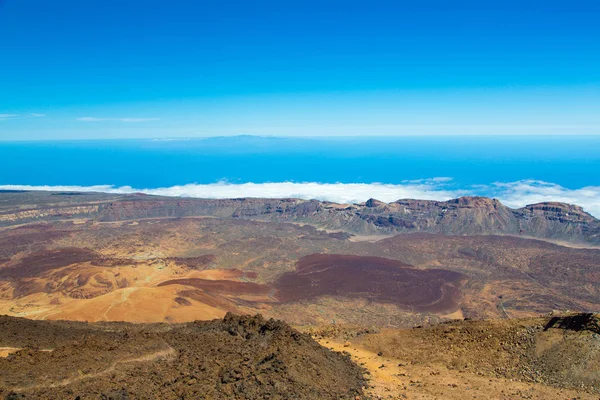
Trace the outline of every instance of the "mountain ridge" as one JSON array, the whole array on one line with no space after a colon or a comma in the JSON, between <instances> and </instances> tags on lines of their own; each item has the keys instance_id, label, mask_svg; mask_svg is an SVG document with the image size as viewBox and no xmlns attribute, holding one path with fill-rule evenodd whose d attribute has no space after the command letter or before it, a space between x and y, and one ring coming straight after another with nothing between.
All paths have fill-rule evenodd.
<instances>
[{"instance_id":1,"label":"mountain ridge","mask_svg":"<svg viewBox=\"0 0 600 400\"><path fill-rule=\"evenodd\" d=\"M546 202L531 204L521 208L510 208L496 199L477 196L466 196L444 201L409 199L400 199L389 204L373 198L361 203L343 204L326 201L291 198L275 199L261 198L209 199L181 197L166 197L141 194L118 194L88 193L84 196L73 192L39 192L0 193L0 226L8 226L39 221L49 221L61 219L85 219L101 222L122 221L143 218L177 218L202 216L311 224L323 229L344 231L356 235L386 235L413 232L439 233L449 235L507 234L586 244L600 244L600 221L579 206L557 202Z\"/></svg>"}]
</instances>

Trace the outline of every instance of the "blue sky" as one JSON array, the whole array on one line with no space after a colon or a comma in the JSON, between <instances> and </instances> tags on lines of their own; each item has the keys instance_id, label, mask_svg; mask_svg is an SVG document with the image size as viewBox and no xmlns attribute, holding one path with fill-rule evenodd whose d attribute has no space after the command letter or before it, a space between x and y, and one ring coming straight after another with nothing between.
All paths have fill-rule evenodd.
<instances>
[{"instance_id":1,"label":"blue sky","mask_svg":"<svg viewBox=\"0 0 600 400\"><path fill-rule=\"evenodd\" d=\"M274 135L537 134L600 134L600 3L596 1L349 1L226 1L0 0L0 140L165 137L180 137L249 134Z\"/></svg>"}]
</instances>

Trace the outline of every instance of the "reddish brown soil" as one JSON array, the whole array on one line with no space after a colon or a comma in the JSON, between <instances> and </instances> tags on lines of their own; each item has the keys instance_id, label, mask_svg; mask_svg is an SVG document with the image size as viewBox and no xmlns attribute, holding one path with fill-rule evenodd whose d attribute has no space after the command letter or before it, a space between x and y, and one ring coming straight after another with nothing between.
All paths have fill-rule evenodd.
<instances>
[{"instance_id":1,"label":"reddish brown soil","mask_svg":"<svg viewBox=\"0 0 600 400\"><path fill-rule=\"evenodd\" d=\"M373 257L327 254L314 254L298 260L296 271L285 274L277 280L278 297L281 302L293 302L328 295L340 296L352 298L365 298L375 301L393 303L401 307L417 311L439 312L455 309L460 295L459 285L465 275L451 271L439 269L419 270L395 260Z\"/></svg>"},{"instance_id":2,"label":"reddish brown soil","mask_svg":"<svg viewBox=\"0 0 600 400\"><path fill-rule=\"evenodd\" d=\"M187 299L191 299L212 307L230 312L237 311L236 305L231 301L222 297L213 295L205 292L201 290L194 289L192 290L185 290L178 293L181 298L191 304Z\"/></svg>"},{"instance_id":3,"label":"reddish brown soil","mask_svg":"<svg viewBox=\"0 0 600 400\"><path fill-rule=\"evenodd\" d=\"M227 280L208 280L197 278L189 278L185 279L174 279L159 283L157 286L163 286L176 284L181 285L190 286L210 292L222 294L233 294L238 295L242 294L255 295L265 295L269 293L271 289L269 286L248 282L239 282Z\"/></svg>"},{"instance_id":4,"label":"reddish brown soil","mask_svg":"<svg viewBox=\"0 0 600 400\"><path fill-rule=\"evenodd\" d=\"M258 277L258 273L253 271L248 271L243 273L243 277L250 279L257 279Z\"/></svg>"},{"instance_id":5,"label":"reddish brown soil","mask_svg":"<svg viewBox=\"0 0 600 400\"><path fill-rule=\"evenodd\" d=\"M177 304L184 306L191 306L192 304L186 299L182 297L177 297L174 299Z\"/></svg>"},{"instance_id":6,"label":"reddish brown soil","mask_svg":"<svg viewBox=\"0 0 600 400\"><path fill-rule=\"evenodd\" d=\"M69 235L68 231L57 230L49 224L39 224L16 228L9 232L3 232L0 236L0 258L9 258L21 251L32 250L32 248L39 247L52 241Z\"/></svg>"},{"instance_id":7,"label":"reddish brown soil","mask_svg":"<svg viewBox=\"0 0 600 400\"><path fill-rule=\"evenodd\" d=\"M192 269L201 269L206 266L216 261L216 256L212 254L206 254L201 256L191 257L172 257L165 259L171 261L172 261L178 264L184 265Z\"/></svg>"},{"instance_id":8,"label":"reddish brown soil","mask_svg":"<svg viewBox=\"0 0 600 400\"><path fill-rule=\"evenodd\" d=\"M0 269L0 278L11 278L13 279L38 277L42 274L75 264L90 262L93 266L113 267L125 265L135 264L137 261L123 258L112 258L103 256L90 249L85 248L67 247L69 248L49 249L41 250L33 253L19 260L13 264Z\"/></svg>"},{"instance_id":9,"label":"reddish brown soil","mask_svg":"<svg viewBox=\"0 0 600 400\"><path fill-rule=\"evenodd\" d=\"M52 250L42 250L29 255L20 260L15 265L0 269L0 278L24 278L35 277L43 273L74 264L93 260L98 258L98 255L93 251L81 248L63 248Z\"/></svg>"}]
</instances>

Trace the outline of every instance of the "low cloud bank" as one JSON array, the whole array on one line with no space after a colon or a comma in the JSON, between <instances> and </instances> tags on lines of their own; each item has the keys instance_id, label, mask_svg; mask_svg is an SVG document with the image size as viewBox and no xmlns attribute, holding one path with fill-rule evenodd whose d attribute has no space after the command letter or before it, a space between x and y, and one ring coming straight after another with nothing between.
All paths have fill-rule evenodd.
<instances>
[{"instance_id":1,"label":"low cloud bank","mask_svg":"<svg viewBox=\"0 0 600 400\"><path fill-rule=\"evenodd\" d=\"M521 181L505 183L497 182L489 186L487 191L484 195L496 197L506 205L510 207L522 207L528 204L544 202L560 202L578 205L584 208L584 210L600 219L600 186L590 186L577 189L568 189L556 184L534 180L524 180Z\"/></svg>"},{"instance_id":2,"label":"low cloud bank","mask_svg":"<svg viewBox=\"0 0 600 400\"><path fill-rule=\"evenodd\" d=\"M14 114L0 113L0 121L16 119L35 118L39 118L44 117L47 115L39 113L19 114Z\"/></svg>"},{"instance_id":3,"label":"low cloud bank","mask_svg":"<svg viewBox=\"0 0 600 400\"><path fill-rule=\"evenodd\" d=\"M431 200L445 200L467 195L477 195L497 198L509 207L517 208L534 203L552 201L581 205L587 212L600 219L600 186L593 186L576 189L570 189L551 183L533 180L526 180L514 182L497 182L485 185L477 185L460 188L449 178L433 178L422 180L405 181L398 184L366 183L318 183L314 182L298 183L291 182L234 184L226 182L219 182L211 184L193 184L151 189L133 188L129 186L116 187L109 185L81 186L40 186L18 185L0 185L0 190L29 190L122 193L142 193L165 196L207 198L231 198L248 197L281 198L287 197L324 200L342 203L357 203L372 198L387 202L408 198Z\"/></svg>"},{"instance_id":4,"label":"low cloud bank","mask_svg":"<svg viewBox=\"0 0 600 400\"><path fill-rule=\"evenodd\" d=\"M111 121L116 121L133 123L140 122L157 121L161 119L156 117L148 118L134 118L130 117L120 118L107 118L101 117L103 118L93 117L80 117L75 119L78 121L87 122Z\"/></svg>"}]
</instances>

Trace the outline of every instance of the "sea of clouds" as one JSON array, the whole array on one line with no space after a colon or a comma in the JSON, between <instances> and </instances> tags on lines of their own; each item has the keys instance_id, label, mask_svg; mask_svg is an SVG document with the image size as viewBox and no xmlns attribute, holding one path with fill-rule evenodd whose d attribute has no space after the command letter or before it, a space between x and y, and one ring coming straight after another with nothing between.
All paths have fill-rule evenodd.
<instances>
[{"instance_id":1,"label":"sea of clouds","mask_svg":"<svg viewBox=\"0 0 600 400\"><path fill-rule=\"evenodd\" d=\"M496 198L509 207L516 208L535 203L553 201L579 205L595 217L600 218L600 186L590 186L577 189L569 189L556 184L534 180L524 180L513 182L502 182L458 188L451 178L440 177L422 180L406 181L396 184L370 183L326 183L308 182L240 183L218 182L210 184L190 184L161 188L135 188L128 186L117 187L110 185L80 186L41 186L19 185L0 185L0 190L29 190L122 193L142 193L154 195L182 197L211 198L215 199L249 197L318 199L340 203L358 203L373 198L386 202L390 202L402 199L446 200L467 195L476 195Z\"/></svg>"}]
</instances>

